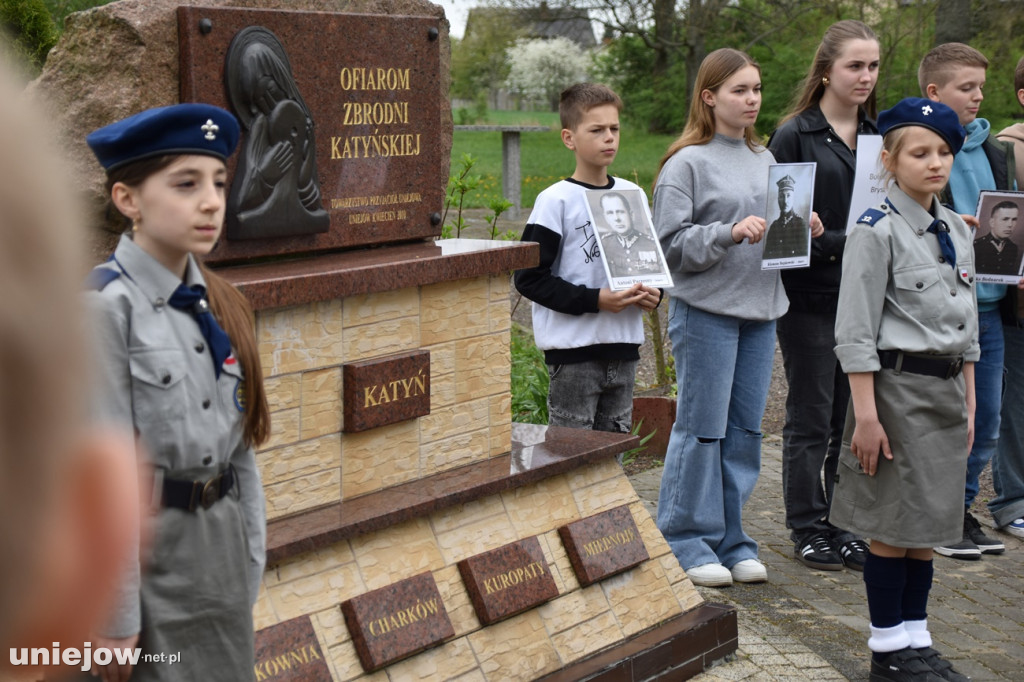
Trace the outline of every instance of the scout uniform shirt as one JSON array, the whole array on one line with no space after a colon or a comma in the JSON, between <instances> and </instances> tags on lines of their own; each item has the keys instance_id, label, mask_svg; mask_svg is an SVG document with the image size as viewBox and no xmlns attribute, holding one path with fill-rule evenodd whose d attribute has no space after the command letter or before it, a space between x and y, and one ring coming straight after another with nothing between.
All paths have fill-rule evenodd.
<instances>
[{"instance_id":1,"label":"scout uniform shirt","mask_svg":"<svg viewBox=\"0 0 1024 682\"><path fill-rule=\"evenodd\" d=\"M232 667L237 660L251 667L252 641L251 604L255 602L265 562L265 502L253 450L243 442L242 369L233 354L224 361L219 379L199 325L190 311L173 308L168 302L182 281L124 235L111 259L93 272L108 275L100 290L87 292L98 336L99 372L98 410L101 418L135 429L141 447L140 454L168 478L206 480L231 464L237 487L207 509L190 510L161 508L155 519L156 525L141 582L143 642L159 653L165 645L181 651L183 665L163 666L158 674L189 680L190 661L205 679L240 679L245 672ZM135 584L127 584L109 636L126 636L139 631L140 586L135 566ZM196 262L190 255L184 284L206 286ZM236 646L249 649L237 658L230 652ZM174 623L164 629L171 634L162 639L161 623Z\"/></svg>"},{"instance_id":2,"label":"scout uniform shirt","mask_svg":"<svg viewBox=\"0 0 1024 682\"><path fill-rule=\"evenodd\" d=\"M963 354L966 362L975 362L979 357L976 298L974 283L973 245L969 232L960 217L933 199L932 212L947 225L956 249L957 261L955 269L942 257L936 237L925 231L934 218L894 184L888 194L891 205L867 212L848 237L847 250L856 243L858 257L851 262L845 261L836 328L836 353L846 373L873 372L880 370L879 350L901 350L909 353L954 356Z\"/></svg>"}]
</instances>

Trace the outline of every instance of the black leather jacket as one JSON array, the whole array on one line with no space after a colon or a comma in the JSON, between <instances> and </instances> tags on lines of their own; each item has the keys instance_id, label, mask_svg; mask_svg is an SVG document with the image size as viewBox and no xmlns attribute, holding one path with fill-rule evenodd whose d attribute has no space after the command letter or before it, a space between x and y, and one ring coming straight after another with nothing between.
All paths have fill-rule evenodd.
<instances>
[{"instance_id":1,"label":"black leather jacket","mask_svg":"<svg viewBox=\"0 0 1024 682\"><path fill-rule=\"evenodd\" d=\"M836 309L846 237L846 227L852 194L856 163L855 154L831 128L819 107L816 105L783 124L772 135L767 146L779 163L816 162L813 205L825 228L825 233L812 241L810 268L783 270L782 277L790 303L790 309L802 312L834 313ZM878 134L875 123L861 112L858 134Z\"/></svg>"}]
</instances>

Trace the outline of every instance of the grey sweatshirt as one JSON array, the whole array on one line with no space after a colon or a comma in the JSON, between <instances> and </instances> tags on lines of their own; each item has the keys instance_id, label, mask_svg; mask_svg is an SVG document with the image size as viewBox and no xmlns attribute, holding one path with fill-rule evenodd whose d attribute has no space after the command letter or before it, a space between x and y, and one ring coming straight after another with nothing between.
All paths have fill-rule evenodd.
<instances>
[{"instance_id":1,"label":"grey sweatshirt","mask_svg":"<svg viewBox=\"0 0 1024 682\"><path fill-rule=\"evenodd\" d=\"M735 243L731 235L733 225L750 215L764 216L767 202L768 169L775 159L769 151L752 152L743 140L717 135L707 144L684 147L667 161L659 174L653 196L653 221L676 286L667 291L693 307L709 312L744 319L765 321L779 318L789 307L778 270L761 271L763 244Z\"/></svg>"}]
</instances>

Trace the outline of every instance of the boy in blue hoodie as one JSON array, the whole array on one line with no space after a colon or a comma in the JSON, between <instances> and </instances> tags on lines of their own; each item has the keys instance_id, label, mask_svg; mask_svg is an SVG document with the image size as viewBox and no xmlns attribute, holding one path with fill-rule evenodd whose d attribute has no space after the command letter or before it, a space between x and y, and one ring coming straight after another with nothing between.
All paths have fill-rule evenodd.
<instances>
[{"instance_id":1,"label":"boy in blue hoodie","mask_svg":"<svg viewBox=\"0 0 1024 682\"><path fill-rule=\"evenodd\" d=\"M917 74L923 97L948 105L957 113L968 135L961 150L956 155L948 184L941 196L942 201L962 215L974 215L981 190L1013 190L1015 186L1015 165L1013 147L990 136L990 122L978 117L989 60L977 50L963 43L947 43L934 47L922 60ZM999 435L1004 349L1000 304L1007 294L1007 285L977 283L981 357L975 365L975 395L974 440L967 462L963 537L961 542L934 549L939 554L957 559L976 560L983 554L998 554L1006 550L1003 543L984 534L979 523L969 512L978 490L979 475L995 452Z\"/></svg>"}]
</instances>

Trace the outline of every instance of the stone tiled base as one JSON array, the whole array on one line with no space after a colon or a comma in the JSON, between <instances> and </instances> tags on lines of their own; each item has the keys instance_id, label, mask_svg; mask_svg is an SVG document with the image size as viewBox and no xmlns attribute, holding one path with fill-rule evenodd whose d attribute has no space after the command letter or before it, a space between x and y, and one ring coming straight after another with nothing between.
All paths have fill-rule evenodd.
<instances>
[{"instance_id":1,"label":"stone tiled base","mask_svg":"<svg viewBox=\"0 0 1024 682\"><path fill-rule=\"evenodd\" d=\"M298 553L314 550L344 539L389 527L427 514L561 474L586 464L603 460L636 445L637 437L629 435L577 430L560 427L536 427L532 425L514 424L513 451L508 454L440 473L318 509L268 522L267 559L271 564Z\"/></svg>"},{"instance_id":2,"label":"stone tiled base","mask_svg":"<svg viewBox=\"0 0 1024 682\"><path fill-rule=\"evenodd\" d=\"M733 607L714 603L707 603L614 647L541 678L541 682L672 682L688 679L702 672L713 662L735 652L738 645L738 633L736 611Z\"/></svg>"},{"instance_id":3,"label":"stone tiled base","mask_svg":"<svg viewBox=\"0 0 1024 682\"><path fill-rule=\"evenodd\" d=\"M735 636L718 627L697 626L709 618L690 615L704 603L682 569L614 457L614 452L633 436L514 425L516 448L503 458L504 474L485 466L472 476L476 464L453 479L450 471L437 478L405 484L402 492L367 495L365 508L349 507L360 500L345 501L319 520L331 522L315 530L312 512L270 523L271 558L254 615L258 630L307 613L311 618L336 682L397 680L419 682L535 680L567 669L592 675L622 661L653 670L698 669L735 648ZM440 645L366 675L338 604L427 571L432 574L456 635ZM463 560L534 535L558 590L555 599L490 625L482 624L457 566ZM586 587L577 579L557 528L626 505L651 559ZM466 487L451 486L461 478ZM636 648L620 648L636 640ZM658 646L660 652L640 655Z\"/></svg>"}]
</instances>

